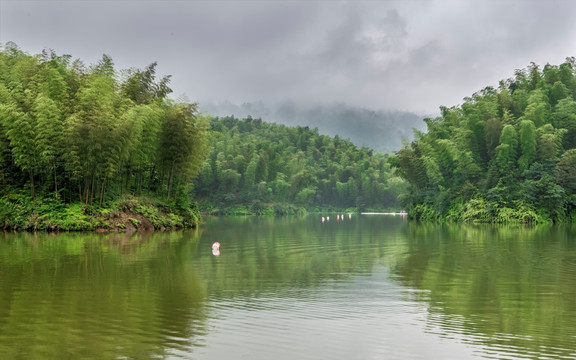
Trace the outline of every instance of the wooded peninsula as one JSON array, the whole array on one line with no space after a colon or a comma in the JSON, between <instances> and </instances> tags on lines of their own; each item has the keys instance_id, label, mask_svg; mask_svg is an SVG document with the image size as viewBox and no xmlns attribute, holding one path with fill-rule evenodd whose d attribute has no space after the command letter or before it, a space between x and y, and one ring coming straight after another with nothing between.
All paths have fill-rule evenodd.
<instances>
[{"instance_id":1,"label":"wooded peninsula","mask_svg":"<svg viewBox=\"0 0 576 360\"><path fill-rule=\"evenodd\" d=\"M576 59L572 56L559 66L547 65L542 68L533 63L525 69L516 70L514 78L501 81L498 88L488 87L466 98L463 105L449 108L441 107L441 117L426 120L428 133L418 132L415 140L397 152L390 162L409 184L407 193L402 196L402 201L412 218L423 220L436 220L462 222L507 223L540 223L575 222L576 215Z\"/></svg>"},{"instance_id":2,"label":"wooded peninsula","mask_svg":"<svg viewBox=\"0 0 576 360\"><path fill-rule=\"evenodd\" d=\"M546 223L576 221L576 60L570 57L560 66L545 65L543 69L533 64L500 83L498 88L488 87L466 99L462 105L449 108L441 107L441 117L425 119L429 132L416 132L416 139L392 155L379 153L338 137L323 136L317 129L268 123L259 119L213 118L198 112L197 104L170 100L169 76L156 77L156 62L143 69L116 70L111 57L104 55L97 64L89 66L48 49L37 55L29 55L10 42L0 51L0 228L22 230L117 230L192 227L200 221L200 213L225 214L287 215L307 212L407 210L411 218L430 221L517 223Z\"/></svg>"},{"instance_id":3,"label":"wooded peninsula","mask_svg":"<svg viewBox=\"0 0 576 360\"><path fill-rule=\"evenodd\" d=\"M14 43L8 43L0 54L0 222L5 229L56 229L75 230L120 228L145 226L157 228L195 225L200 217L198 211L188 194L189 182L200 170L209 150L208 119L196 113L196 105L169 100L169 77L156 79L154 63L142 70L134 69L117 72L110 56L104 55L97 64L87 67L79 60L72 61L70 55L58 56L51 50L35 56L24 53Z\"/></svg>"}]
</instances>

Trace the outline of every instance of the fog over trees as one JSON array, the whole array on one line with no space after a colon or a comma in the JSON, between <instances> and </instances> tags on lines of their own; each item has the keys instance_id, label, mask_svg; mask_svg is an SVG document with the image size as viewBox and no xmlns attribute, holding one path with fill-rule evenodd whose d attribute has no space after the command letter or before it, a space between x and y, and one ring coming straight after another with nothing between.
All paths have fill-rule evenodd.
<instances>
[{"instance_id":1,"label":"fog over trees","mask_svg":"<svg viewBox=\"0 0 576 360\"><path fill-rule=\"evenodd\" d=\"M319 133L331 136L339 136L344 139L348 139L356 145L362 147L368 147L380 152L388 153L400 149L403 143L414 139L414 129L423 131L426 127L422 116L410 112L391 110L374 110L337 103L328 105L319 103L310 105L293 102L284 102L277 104L267 104L263 102L251 102L238 105L230 102L200 104L200 111L222 117L227 116L260 118L264 121L293 126L308 126L312 128L318 128Z\"/></svg>"}]
</instances>

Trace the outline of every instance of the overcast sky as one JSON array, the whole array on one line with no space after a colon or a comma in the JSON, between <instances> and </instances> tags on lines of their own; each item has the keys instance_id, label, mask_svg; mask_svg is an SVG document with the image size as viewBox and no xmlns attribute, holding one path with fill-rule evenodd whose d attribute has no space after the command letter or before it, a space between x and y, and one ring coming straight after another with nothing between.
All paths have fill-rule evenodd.
<instances>
[{"instance_id":1,"label":"overcast sky","mask_svg":"<svg viewBox=\"0 0 576 360\"><path fill-rule=\"evenodd\" d=\"M511 77L515 69L524 68L532 61L541 65L562 63L567 56L576 56L576 0L505 0L303 1L85 1L0 1L0 43L15 42L25 52L36 54L47 48L82 59L86 64L93 64L105 53L111 56L118 68L143 67L158 60L158 75L172 75L173 97L185 95L190 101L209 102L229 101L236 103L262 101L269 104L286 100L310 103L340 103L372 109L395 109L434 114L440 105L451 106L460 104L463 98L489 85L497 85L499 80Z\"/></svg>"}]
</instances>

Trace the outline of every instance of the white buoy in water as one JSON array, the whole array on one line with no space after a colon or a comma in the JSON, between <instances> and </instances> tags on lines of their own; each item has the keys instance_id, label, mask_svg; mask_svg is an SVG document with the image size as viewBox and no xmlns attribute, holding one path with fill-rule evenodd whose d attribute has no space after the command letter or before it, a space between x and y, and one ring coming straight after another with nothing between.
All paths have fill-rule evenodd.
<instances>
[{"instance_id":1,"label":"white buoy in water","mask_svg":"<svg viewBox=\"0 0 576 360\"><path fill-rule=\"evenodd\" d=\"M220 254L220 243L218 242L214 242L212 246L212 252L214 256L219 256Z\"/></svg>"}]
</instances>

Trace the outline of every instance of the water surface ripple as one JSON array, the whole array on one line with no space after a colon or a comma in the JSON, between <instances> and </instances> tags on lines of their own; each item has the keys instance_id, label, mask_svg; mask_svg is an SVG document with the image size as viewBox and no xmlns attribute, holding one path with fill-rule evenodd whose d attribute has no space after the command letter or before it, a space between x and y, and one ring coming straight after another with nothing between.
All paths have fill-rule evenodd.
<instances>
[{"instance_id":1,"label":"water surface ripple","mask_svg":"<svg viewBox=\"0 0 576 360\"><path fill-rule=\"evenodd\" d=\"M111 234L0 234L0 359L368 359L576 359L576 229L572 227L506 227L415 224L400 217L372 215L321 222L320 217L268 219L264 218L209 218L199 231L125 235ZM219 257L212 254L212 242L222 244Z\"/></svg>"}]
</instances>

